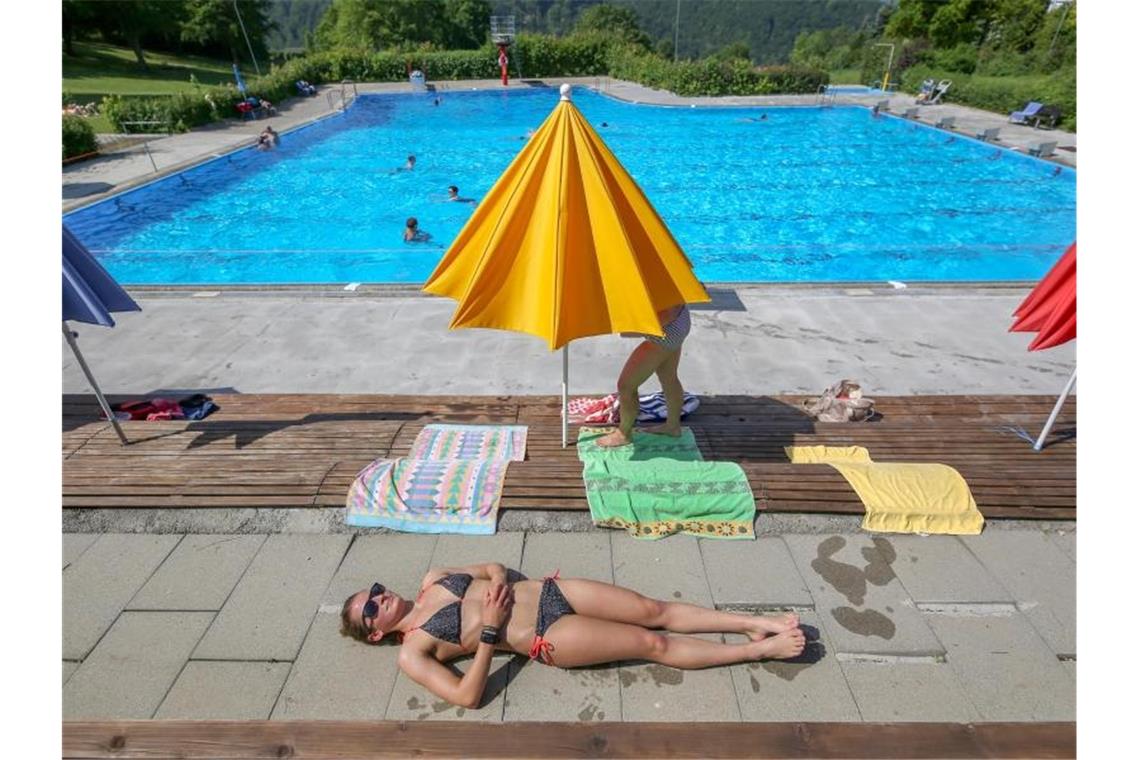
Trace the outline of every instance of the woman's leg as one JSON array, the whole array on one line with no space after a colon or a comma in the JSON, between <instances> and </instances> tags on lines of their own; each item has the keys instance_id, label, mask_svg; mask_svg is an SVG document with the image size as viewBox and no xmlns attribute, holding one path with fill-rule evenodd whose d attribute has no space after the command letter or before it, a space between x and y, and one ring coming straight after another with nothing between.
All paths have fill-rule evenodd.
<instances>
[{"instance_id":1,"label":"woman's leg","mask_svg":"<svg viewBox=\"0 0 1140 760\"><path fill-rule=\"evenodd\" d=\"M621 420L617 430L597 440L597 445L607 447L627 445L632 441L632 431L636 423L639 407L638 389L657 369L668 357L671 352L649 341L644 341L634 349L623 368L618 381Z\"/></svg>"},{"instance_id":2,"label":"woman's leg","mask_svg":"<svg viewBox=\"0 0 1140 760\"><path fill-rule=\"evenodd\" d=\"M681 355L681 348L669 353L667 357L658 367L656 371L666 402L667 416L665 423L651 428L647 428L647 432L668 435L676 437L681 435L681 418L684 396L683 388L677 373Z\"/></svg>"},{"instance_id":3,"label":"woman's leg","mask_svg":"<svg viewBox=\"0 0 1140 760\"><path fill-rule=\"evenodd\" d=\"M791 613L768 617L720 611L682 602L666 602L646 597L632 590L611 584L583 579L559 579L557 583L560 590L577 613L588 617L681 633L728 632L745 634L756 639L795 628L799 625L798 615Z\"/></svg>"},{"instance_id":4,"label":"woman's leg","mask_svg":"<svg viewBox=\"0 0 1140 760\"><path fill-rule=\"evenodd\" d=\"M639 626L607 621L576 614L562 617L548 629L545 639L552 645L551 657L554 664L561 667L577 667L628 660L647 660L682 669L695 669L769 658L784 659L802 654L805 643L804 634L797 628L760 640L739 644L728 644L684 636L669 636L647 630Z\"/></svg>"}]
</instances>

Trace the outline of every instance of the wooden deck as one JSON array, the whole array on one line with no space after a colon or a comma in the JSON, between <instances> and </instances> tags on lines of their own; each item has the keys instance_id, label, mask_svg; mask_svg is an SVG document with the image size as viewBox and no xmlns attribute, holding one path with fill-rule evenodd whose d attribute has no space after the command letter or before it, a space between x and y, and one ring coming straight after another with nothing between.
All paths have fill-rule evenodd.
<instances>
[{"instance_id":1,"label":"wooden deck","mask_svg":"<svg viewBox=\"0 0 1140 760\"><path fill-rule=\"evenodd\" d=\"M257 721L139 721L63 723L63 758L71 758L367 758L382 757L609 758L1069 758L1076 757L1076 724L1070 723L519 723L437 722Z\"/></svg>"},{"instance_id":2,"label":"wooden deck","mask_svg":"<svg viewBox=\"0 0 1140 760\"><path fill-rule=\"evenodd\" d=\"M124 422L131 445L121 446L109 425L100 420L93 395L63 396L63 508L340 507L355 475L374 458L405 455L420 428L431 422L521 423L529 426L527 460L510 466L501 503L504 509L587 510L580 467L574 448L560 447L559 404L557 397L469 397L354 395L214 395L221 409L204 421ZM1056 400L1045 396L875 396L882 420L855 424L816 423L799 411L800 396L762 397L705 397L699 410L687 420L706 458L739 462L747 473L760 510L768 512L862 514L864 508L846 481L828 465L789 465L782 450L785 445L863 445L876 461L940 462L957 468L969 484L979 507L987 518L1076 519L1076 399L1067 401L1048 446L1040 453L1004 427L1019 427L1037 434Z\"/></svg>"}]
</instances>

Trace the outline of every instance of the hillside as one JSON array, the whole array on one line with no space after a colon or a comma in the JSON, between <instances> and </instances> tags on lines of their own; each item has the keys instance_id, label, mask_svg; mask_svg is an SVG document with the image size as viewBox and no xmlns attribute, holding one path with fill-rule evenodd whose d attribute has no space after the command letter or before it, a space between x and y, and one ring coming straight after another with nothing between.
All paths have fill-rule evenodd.
<instances>
[{"instance_id":1,"label":"hillside","mask_svg":"<svg viewBox=\"0 0 1140 760\"><path fill-rule=\"evenodd\" d=\"M874 24L884 0L681 0L679 54L683 57L700 57L732 43L742 41L748 43L753 59L759 63L779 63L787 61L796 36L801 32L844 26L855 28ZM495 15L515 15L519 31L564 34L570 31L582 10L603 0L490 0ZM332 0L280 0L271 5L271 17L278 28L270 38L270 46L279 51L304 48L306 33L314 28ZM676 0L609 0L612 4L629 6L637 13L641 26L655 41L666 40L672 42L678 5Z\"/></svg>"}]
</instances>

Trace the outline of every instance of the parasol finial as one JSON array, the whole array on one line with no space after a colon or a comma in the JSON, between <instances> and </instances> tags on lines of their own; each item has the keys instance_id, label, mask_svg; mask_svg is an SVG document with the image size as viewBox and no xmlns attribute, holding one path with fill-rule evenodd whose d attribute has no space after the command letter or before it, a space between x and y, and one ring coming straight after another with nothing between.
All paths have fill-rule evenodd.
<instances>
[{"instance_id":1,"label":"parasol finial","mask_svg":"<svg viewBox=\"0 0 1140 760\"><path fill-rule=\"evenodd\" d=\"M560 101L570 101L571 99L570 94L572 89L570 84L565 83L560 86Z\"/></svg>"}]
</instances>

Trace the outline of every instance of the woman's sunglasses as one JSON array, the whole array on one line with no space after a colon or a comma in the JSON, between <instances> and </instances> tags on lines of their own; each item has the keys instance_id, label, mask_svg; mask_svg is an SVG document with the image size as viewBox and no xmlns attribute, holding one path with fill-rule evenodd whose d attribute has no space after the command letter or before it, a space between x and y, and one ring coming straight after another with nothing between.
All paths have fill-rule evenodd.
<instances>
[{"instance_id":1,"label":"woman's sunglasses","mask_svg":"<svg viewBox=\"0 0 1140 760\"><path fill-rule=\"evenodd\" d=\"M367 618L373 618L378 614L379 606L374 597L382 595L386 589L381 583L374 583L371 587L369 594L368 600L362 608L362 617Z\"/></svg>"}]
</instances>

